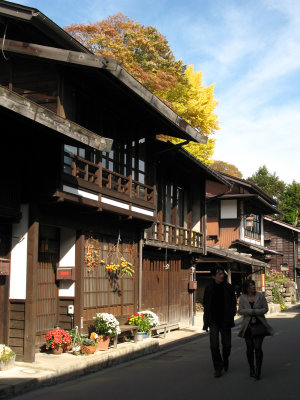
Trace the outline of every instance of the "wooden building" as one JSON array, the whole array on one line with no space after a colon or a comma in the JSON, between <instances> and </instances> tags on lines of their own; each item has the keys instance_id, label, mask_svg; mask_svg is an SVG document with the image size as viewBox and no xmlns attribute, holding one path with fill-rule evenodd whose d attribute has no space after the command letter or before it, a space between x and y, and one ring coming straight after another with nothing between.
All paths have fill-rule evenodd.
<instances>
[{"instance_id":1,"label":"wooden building","mask_svg":"<svg viewBox=\"0 0 300 400\"><path fill-rule=\"evenodd\" d=\"M271 269L278 272L283 272L287 274L289 278L296 282L299 288L300 280L300 228L287 223L270 216L264 216L264 237L265 245L270 249L280 253L278 254L271 254L270 261L269 261Z\"/></svg>"},{"instance_id":2,"label":"wooden building","mask_svg":"<svg viewBox=\"0 0 300 400\"><path fill-rule=\"evenodd\" d=\"M207 207L207 257L199 257L197 270L198 274L199 286L197 296L200 303L202 298L205 285L210 267L216 263L223 265L227 270L228 278L233 284L241 287L242 280L251 274L255 280L260 290L264 290L263 275L272 254L278 254L277 250L271 250L264 245L264 238L263 217L268 214L277 213L276 202L255 185L242 179L235 178L226 174L221 174L231 185L229 190L224 185L208 180L206 185Z\"/></svg>"},{"instance_id":3,"label":"wooden building","mask_svg":"<svg viewBox=\"0 0 300 400\"><path fill-rule=\"evenodd\" d=\"M122 319L141 308L150 308L157 312L163 321L173 325L191 320L191 292L188 283L195 256L205 254L205 214L205 179L228 186L226 179L208 168L177 146L157 140L157 135L166 135L203 143L207 140L133 78L114 60L95 56L38 10L0 0L0 27L3 35L0 39L0 110L2 155L1 159L0 232L0 341L8 344L16 351L19 360L33 361L35 352L43 342L46 331L58 325L66 329L71 327L73 315L69 306L74 306L74 323L84 332L97 312L110 312ZM126 276L121 280L116 280L108 274L99 259L109 262L120 254L136 267L136 280ZM86 261L93 255L91 265Z\"/></svg>"}]
</instances>

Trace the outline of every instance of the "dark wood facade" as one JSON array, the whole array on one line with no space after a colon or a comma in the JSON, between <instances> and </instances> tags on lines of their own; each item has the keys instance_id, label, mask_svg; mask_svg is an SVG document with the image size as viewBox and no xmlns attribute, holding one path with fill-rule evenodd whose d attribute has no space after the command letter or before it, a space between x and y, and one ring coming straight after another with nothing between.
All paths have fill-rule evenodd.
<instances>
[{"instance_id":1,"label":"dark wood facade","mask_svg":"<svg viewBox=\"0 0 300 400\"><path fill-rule=\"evenodd\" d=\"M299 272L300 263L299 240L300 229L289 224L271 217L265 217L264 221L265 243L268 248L279 253L280 254L272 254L269 261L270 267L274 271L286 273L290 279L297 281L297 277L300 275Z\"/></svg>"},{"instance_id":2,"label":"dark wood facade","mask_svg":"<svg viewBox=\"0 0 300 400\"><path fill-rule=\"evenodd\" d=\"M114 61L93 56L78 43L69 39L67 34L54 25L35 24L36 13L31 8L15 5L7 11L5 2L0 1L0 27L9 26L7 38L0 38L5 57L0 57L0 91L1 145L4 150L1 158L0 233L6 239L0 242L1 273L0 278L1 321L0 342L8 343L16 350L19 360L33 361L35 352L44 342L45 333L56 325L67 329L71 327L72 319L68 311L68 305L75 305L74 322L85 333L97 312L111 312L123 322L131 313L143 308L152 309L160 315L162 321L174 325L189 322L191 317L191 293L187 287L194 255L205 253L205 181L208 175L218 181L218 177L206 167L183 151L176 148L166 152L166 144L157 140L156 135L161 134L202 142L201 135L138 83ZM87 249L90 242L99 253L99 258L107 261L118 243L118 251L136 267L136 278L113 279L106 271L102 262L89 272L87 266ZM75 281L62 281L58 279L57 270L64 267L73 269ZM190 174L194 166L197 180ZM29 13L33 18L28 22Z\"/></svg>"}]
</instances>

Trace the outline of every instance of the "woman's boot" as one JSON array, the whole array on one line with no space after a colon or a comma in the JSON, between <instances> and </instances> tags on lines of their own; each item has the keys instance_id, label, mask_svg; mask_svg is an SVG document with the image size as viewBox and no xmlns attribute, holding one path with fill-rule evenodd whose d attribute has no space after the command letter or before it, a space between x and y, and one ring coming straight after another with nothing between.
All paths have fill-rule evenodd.
<instances>
[{"instance_id":1,"label":"woman's boot","mask_svg":"<svg viewBox=\"0 0 300 400\"><path fill-rule=\"evenodd\" d=\"M263 352L261 351L255 354L256 358L256 362L255 379L258 380L259 380L261 376L261 370L263 358Z\"/></svg>"},{"instance_id":2,"label":"woman's boot","mask_svg":"<svg viewBox=\"0 0 300 400\"><path fill-rule=\"evenodd\" d=\"M250 377L255 377L255 373L254 360L254 352L249 350L247 350L247 358L250 369Z\"/></svg>"}]
</instances>

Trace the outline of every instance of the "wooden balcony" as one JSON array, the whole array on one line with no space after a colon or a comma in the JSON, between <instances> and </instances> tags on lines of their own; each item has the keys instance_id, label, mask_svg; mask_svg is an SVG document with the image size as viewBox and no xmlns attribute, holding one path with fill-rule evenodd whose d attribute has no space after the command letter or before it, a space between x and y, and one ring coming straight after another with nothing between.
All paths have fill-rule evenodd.
<instances>
[{"instance_id":1,"label":"wooden balcony","mask_svg":"<svg viewBox=\"0 0 300 400\"><path fill-rule=\"evenodd\" d=\"M165 223L158 223L147 229L144 234L145 244L151 245L157 247L167 247L175 250L194 251L202 253L204 248L204 238L203 234L192 230L180 227Z\"/></svg>"},{"instance_id":2,"label":"wooden balcony","mask_svg":"<svg viewBox=\"0 0 300 400\"><path fill-rule=\"evenodd\" d=\"M132 179L132 176L125 176L111 170L102 167L102 162L96 164L85 159L70 153L64 152L64 162L63 185L70 185L74 188L82 189L99 196L100 201L102 196L106 196L113 201L125 202L123 204L131 204L136 207L144 207L148 210L155 210L155 188Z\"/></svg>"}]
</instances>

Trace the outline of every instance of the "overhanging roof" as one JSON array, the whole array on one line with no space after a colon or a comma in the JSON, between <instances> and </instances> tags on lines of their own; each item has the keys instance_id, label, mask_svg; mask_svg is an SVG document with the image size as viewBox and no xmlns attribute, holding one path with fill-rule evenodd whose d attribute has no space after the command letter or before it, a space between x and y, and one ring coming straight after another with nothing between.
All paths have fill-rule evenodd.
<instances>
[{"instance_id":1,"label":"overhanging roof","mask_svg":"<svg viewBox=\"0 0 300 400\"><path fill-rule=\"evenodd\" d=\"M266 247L255 244L238 239L238 240L233 241L232 244L233 246L236 245L236 244L254 251L262 254L266 254L283 255L283 254L277 251L270 249L269 249Z\"/></svg>"},{"instance_id":2,"label":"overhanging roof","mask_svg":"<svg viewBox=\"0 0 300 400\"><path fill-rule=\"evenodd\" d=\"M200 132L191 126L182 118L166 105L157 97L147 89L121 66L116 60L105 57L84 53L35 44L0 38L0 45L3 51L19 54L29 57L35 57L46 60L89 68L93 68L107 72L115 77L118 81L122 83L156 112L171 124L179 137L204 144L207 142L207 137L203 136Z\"/></svg>"},{"instance_id":3,"label":"overhanging roof","mask_svg":"<svg viewBox=\"0 0 300 400\"><path fill-rule=\"evenodd\" d=\"M41 106L36 103L21 96L1 86L0 87L0 107L11 111L28 119L36 122L71 139L101 151L110 152L113 143L113 139L104 138L73 122L57 115L57 114Z\"/></svg>"},{"instance_id":4,"label":"overhanging roof","mask_svg":"<svg viewBox=\"0 0 300 400\"><path fill-rule=\"evenodd\" d=\"M253 183L243 179L231 176L231 175L224 173L222 173L226 179L245 187L249 188L255 191L269 203L275 205L277 204L276 200L268 195L265 191L263 191L260 187Z\"/></svg>"},{"instance_id":5,"label":"overhanging roof","mask_svg":"<svg viewBox=\"0 0 300 400\"><path fill-rule=\"evenodd\" d=\"M264 218L265 220L281 226L287 229L292 230L296 232L300 233L300 227L296 227L290 224L280 220L274 218L269 216L265 216Z\"/></svg>"},{"instance_id":6,"label":"overhanging roof","mask_svg":"<svg viewBox=\"0 0 300 400\"><path fill-rule=\"evenodd\" d=\"M261 267L268 267L268 264L259 260L255 259L250 256L242 254L236 251L225 248L208 245L207 246L207 254L211 254L219 256L227 259L230 261L236 261L244 264Z\"/></svg>"},{"instance_id":7,"label":"overhanging roof","mask_svg":"<svg viewBox=\"0 0 300 400\"><path fill-rule=\"evenodd\" d=\"M231 183L225 179L222 175L205 164L186 150L187 149L181 148L177 150L184 155L186 157L190 159L196 164L203 169L208 176L208 177L213 178L217 181L225 185L229 188L231 187Z\"/></svg>"},{"instance_id":8,"label":"overhanging roof","mask_svg":"<svg viewBox=\"0 0 300 400\"><path fill-rule=\"evenodd\" d=\"M21 5L16 3L5 1L0 0L0 16L1 16L15 20L20 23L29 23L40 31L51 40L53 40L60 45L65 48L66 47L72 50L81 52L90 53L88 49L70 35L45 15L37 9L30 7Z\"/></svg>"}]
</instances>

